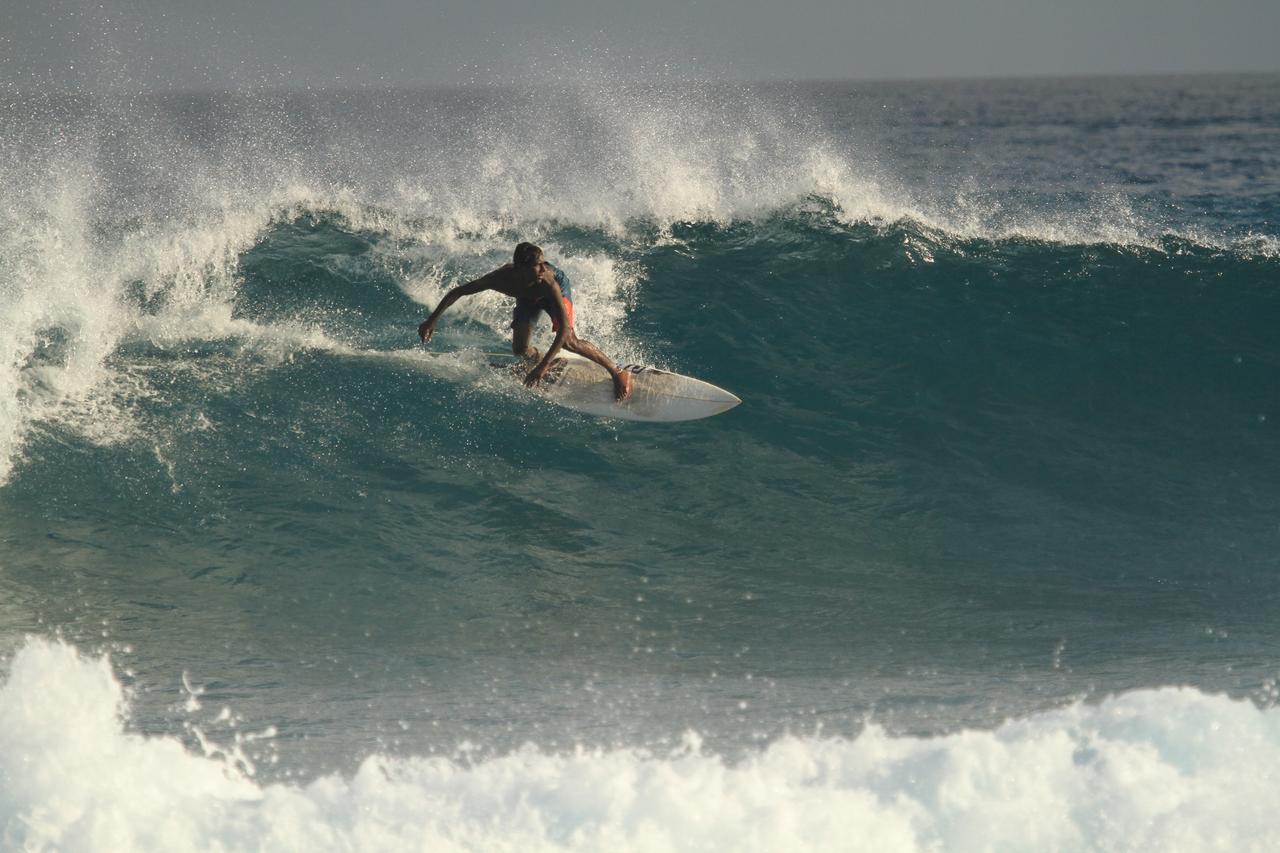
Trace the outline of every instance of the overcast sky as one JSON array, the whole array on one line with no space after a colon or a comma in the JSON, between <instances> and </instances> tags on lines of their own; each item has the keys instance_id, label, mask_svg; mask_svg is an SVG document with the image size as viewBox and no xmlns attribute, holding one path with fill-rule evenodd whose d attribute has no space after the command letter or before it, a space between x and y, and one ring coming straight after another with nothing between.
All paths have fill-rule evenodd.
<instances>
[{"instance_id":1,"label":"overcast sky","mask_svg":"<svg viewBox=\"0 0 1280 853\"><path fill-rule=\"evenodd\" d=\"M503 0L0 0L0 81L21 86L135 86L177 88L272 85L300 86L449 84L612 74L623 77L662 73L736 79L861 79L1280 70L1280 0L768 0L547 0L543 3Z\"/></svg>"}]
</instances>

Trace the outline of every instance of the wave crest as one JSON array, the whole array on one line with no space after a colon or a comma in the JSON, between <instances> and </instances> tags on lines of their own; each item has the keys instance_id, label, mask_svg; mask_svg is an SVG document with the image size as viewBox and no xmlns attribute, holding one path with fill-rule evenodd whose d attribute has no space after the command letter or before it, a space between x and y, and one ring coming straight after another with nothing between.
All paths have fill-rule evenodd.
<instances>
[{"instance_id":1,"label":"wave crest","mask_svg":"<svg viewBox=\"0 0 1280 853\"><path fill-rule=\"evenodd\" d=\"M1273 817L1280 803L1274 768L1280 760L1280 711L1185 688L1141 690L1010 721L993 730L968 730L933 738L896 737L871 724L855 739L786 737L735 763L705 751L694 734L667 756L629 749L548 752L532 745L488 759L369 756L351 776L327 775L306 784L258 782L249 762L229 760L225 749L198 755L173 736L143 737L124 728L125 695L105 658L86 657L61 641L29 639L13 658L0 693L0 838L27 849L294 849L753 850L1214 849L1268 849L1276 840Z\"/></svg>"}]
</instances>

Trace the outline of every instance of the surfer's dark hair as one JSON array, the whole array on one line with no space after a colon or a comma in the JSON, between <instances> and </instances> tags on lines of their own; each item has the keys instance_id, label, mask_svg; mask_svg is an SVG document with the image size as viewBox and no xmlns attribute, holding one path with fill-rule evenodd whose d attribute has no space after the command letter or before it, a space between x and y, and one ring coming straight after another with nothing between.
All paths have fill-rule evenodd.
<instances>
[{"instance_id":1,"label":"surfer's dark hair","mask_svg":"<svg viewBox=\"0 0 1280 853\"><path fill-rule=\"evenodd\" d=\"M528 242L521 242L515 248L513 257L513 261L516 266L528 266L534 264L543 253L540 247Z\"/></svg>"}]
</instances>

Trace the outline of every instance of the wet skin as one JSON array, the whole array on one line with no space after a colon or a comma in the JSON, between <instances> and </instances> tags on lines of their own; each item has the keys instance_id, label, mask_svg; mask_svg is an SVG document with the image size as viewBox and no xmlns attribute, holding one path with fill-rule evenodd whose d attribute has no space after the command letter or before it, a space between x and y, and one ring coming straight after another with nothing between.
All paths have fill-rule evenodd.
<instances>
[{"instance_id":1,"label":"wet skin","mask_svg":"<svg viewBox=\"0 0 1280 853\"><path fill-rule=\"evenodd\" d=\"M419 326L418 333L424 344L431 340L440 316L461 297L492 290L516 299L517 307L532 309L535 305L549 314L557 327L556 338L540 360L537 349L530 345L535 311L522 312L525 319L516 321L512 327L512 352L535 363L525 379L526 386L535 387L540 384L555 357L562 348L582 356L598 364L609 373L613 381L616 401L622 402L630 395L632 379L630 372L621 369L592 343L577 337L565 311L563 297L550 265L540 256L531 264L519 266L507 264L477 279L454 288L448 292L428 318Z\"/></svg>"}]
</instances>

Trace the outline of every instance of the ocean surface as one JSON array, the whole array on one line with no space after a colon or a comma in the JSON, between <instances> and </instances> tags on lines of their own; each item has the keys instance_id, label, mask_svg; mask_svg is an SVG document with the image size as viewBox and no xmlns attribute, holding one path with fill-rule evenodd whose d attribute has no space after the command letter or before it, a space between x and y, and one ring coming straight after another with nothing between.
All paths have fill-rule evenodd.
<instances>
[{"instance_id":1,"label":"ocean surface","mask_svg":"<svg viewBox=\"0 0 1280 853\"><path fill-rule=\"evenodd\" d=\"M1280 121L1280 76L766 85L586 80L527 88L89 95L4 91L0 112L0 848L35 850L1280 850ZM508 347L510 303L491 293L458 302L425 349L415 328L448 289L504 263L520 240L536 241L573 280L578 332L619 360L668 367L729 388L745 402L717 418L663 426L594 419L558 407L487 369L487 353Z\"/></svg>"}]
</instances>

